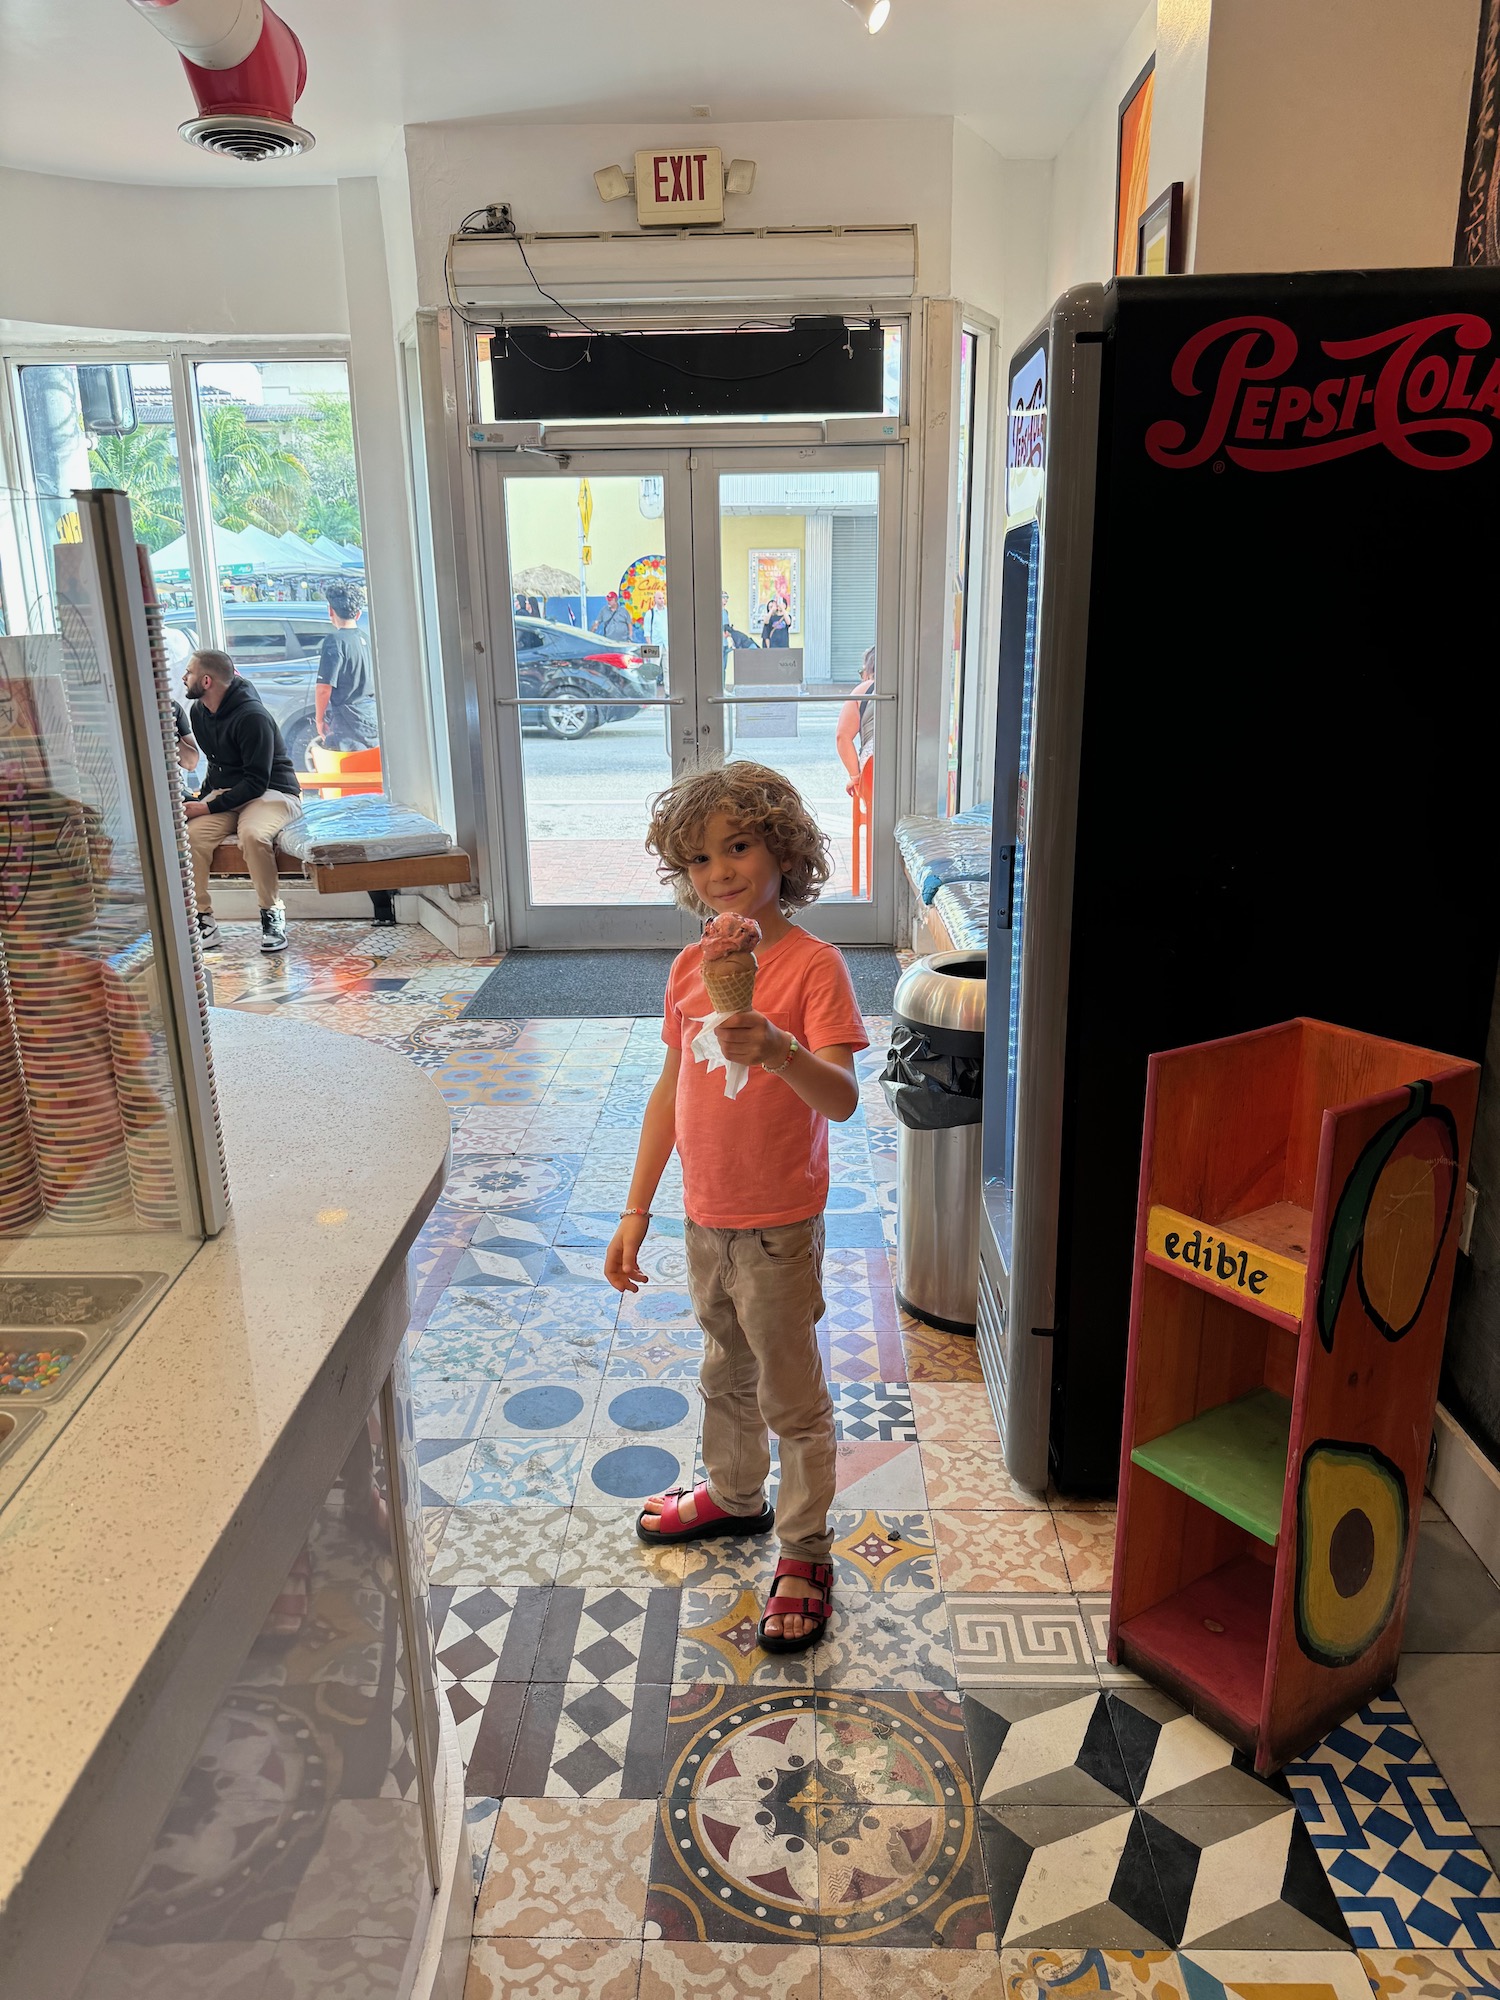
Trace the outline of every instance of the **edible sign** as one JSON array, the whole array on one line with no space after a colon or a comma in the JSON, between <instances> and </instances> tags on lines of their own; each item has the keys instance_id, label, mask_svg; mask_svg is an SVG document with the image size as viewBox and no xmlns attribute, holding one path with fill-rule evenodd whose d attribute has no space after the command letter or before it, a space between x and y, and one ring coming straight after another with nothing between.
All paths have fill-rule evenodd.
<instances>
[{"instance_id":1,"label":"edible sign","mask_svg":"<svg viewBox=\"0 0 1500 2000\"><path fill-rule=\"evenodd\" d=\"M1152 1206L1148 1215L1147 1251L1164 1263L1189 1272L1214 1289L1246 1301L1252 1300L1295 1319L1302 1314L1306 1276L1305 1265L1220 1229L1162 1206Z\"/></svg>"},{"instance_id":2,"label":"edible sign","mask_svg":"<svg viewBox=\"0 0 1500 2000\"><path fill-rule=\"evenodd\" d=\"M637 151L635 155L635 188L639 224L645 226L723 223L724 216L723 170L722 151L714 146Z\"/></svg>"}]
</instances>

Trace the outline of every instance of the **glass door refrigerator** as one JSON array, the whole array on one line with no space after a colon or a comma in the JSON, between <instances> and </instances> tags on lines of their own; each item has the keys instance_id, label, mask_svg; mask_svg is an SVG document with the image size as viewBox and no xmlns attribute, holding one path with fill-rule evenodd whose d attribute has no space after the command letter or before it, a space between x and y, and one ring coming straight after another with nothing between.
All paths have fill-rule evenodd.
<instances>
[{"instance_id":1,"label":"glass door refrigerator","mask_svg":"<svg viewBox=\"0 0 1500 2000\"><path fill-rule=\"evenodd\" d=\"M1111 1490L1117 1471L1147 1055L1304 1015L1465 1057L1482 1058L1500 948L1495 817L1500 671L1488 602L1500 524L1500 271L1421 271L1136 279L1066 293L1010 366L992 872L979 1345L1012 1476L1078 1494Z\"/></svg>"}]
</instances>

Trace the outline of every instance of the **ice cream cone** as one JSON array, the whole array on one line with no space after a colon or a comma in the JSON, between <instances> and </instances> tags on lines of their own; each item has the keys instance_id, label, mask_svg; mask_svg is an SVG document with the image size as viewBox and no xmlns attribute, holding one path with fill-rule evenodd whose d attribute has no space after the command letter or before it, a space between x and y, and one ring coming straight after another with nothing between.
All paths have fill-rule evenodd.
<instances>
[{"instance_id":1,"label":"ice cream cone","mask_svg":"<svg viewBox=\"0 0 1500 2000\"><path fill-rule=\"evenodd\" d=\"M752 1007L757 968L757 961L752 953L745 953L705 962L702 968L704 982L715 1013L732 1014L748 1010Z\"/></svg>"}]
</instances>

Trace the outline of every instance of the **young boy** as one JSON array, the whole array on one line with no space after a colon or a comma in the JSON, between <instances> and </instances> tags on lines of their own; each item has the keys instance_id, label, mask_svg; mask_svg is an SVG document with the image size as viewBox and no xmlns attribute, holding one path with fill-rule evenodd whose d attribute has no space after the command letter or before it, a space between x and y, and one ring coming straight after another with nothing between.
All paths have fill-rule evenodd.
<instances>
[{"instance_id":1,"label":"young boy","mask_svg":"<svg viewBox=\"0 0 1500 2000\"><path fill-rule=\"evenodd\" d=\"M675 1146L683 1162L689 1290L706 1340L700 1374L706 1480L648 1501L636 1530L646 1542L676 1542L780 1527L780 1556L760 1627L761 1644L771 1652L802 1652L822 1638L831 1607L829 1508L835 1491L835 1421L813 1329L824 1310L821 1281L828 1174L828 1119L849 1120L859 1103L853 1055L868 1044L847 970L838 951L796 927L788 914L814 901L831 872L827 840L791 784L768 767L739 762L680 780L656 801L646 843L681 903L704 917L732 912L760 925L753 1008L726 1017L715 1032L725 1060L750 1067L748 1080L733 1100L725 1096L725 1072L694 1059L690 1045L711 1012L698 944L682 951L668 976L663 1037L669 1051L647 1109L626 1208L606 1254L606 1277L617 1290L633 1292L648 1281L638 1262L656 1188ZM780 1438L779 1520L765 1499L770 1429Z\"/></svg>"}]
</instances>

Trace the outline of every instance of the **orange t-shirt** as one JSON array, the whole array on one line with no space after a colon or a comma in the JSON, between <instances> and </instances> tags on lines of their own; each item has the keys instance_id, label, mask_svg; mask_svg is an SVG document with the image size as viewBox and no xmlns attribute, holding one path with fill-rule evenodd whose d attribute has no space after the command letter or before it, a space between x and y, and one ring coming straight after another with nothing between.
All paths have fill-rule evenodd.
<instances>
[{"instance_id":1,"label":"orange t-shirt","mask_svg":"<svg viewBox=\"0 0 1500 2000\"><path fill-rule=\"evenodd\" d=\"M783 1079L752 1066L747 1082L733 1101L724 1095L725 1071L694 1060L690 1044L713 1010L701 975L701 946L693 943L676 958L667 982L662 1039L682 1052L676 1100L676 1145L683 1164L685 1211L697 1224L720 1228L772 1227L804 1220L823 1212L828 1192L828 1120L803 1102ZM774 945L758 949L754 1007L776 1026L789 1031L806 1050L842 1044L858 1050L869 1046L847 968L837 948L794 928Z\"/></svg>"}]
</instances>

